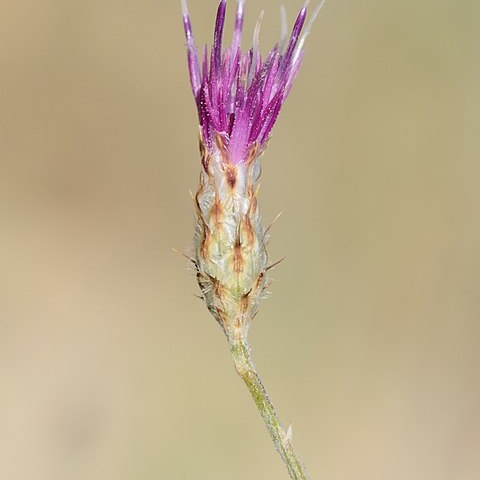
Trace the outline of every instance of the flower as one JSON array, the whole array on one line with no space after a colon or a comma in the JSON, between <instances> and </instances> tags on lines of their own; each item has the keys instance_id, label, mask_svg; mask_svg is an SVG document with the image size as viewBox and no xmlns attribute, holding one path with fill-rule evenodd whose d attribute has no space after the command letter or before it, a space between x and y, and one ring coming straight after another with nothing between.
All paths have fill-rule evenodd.
<instances>
[{"instance_id":1,"label":"flower","mask_svg":"<svg viewBox=\"0 0 480 480\"><path fill-rule=\"evenodd\" d=\"M283 11L282 39L272 49L264 60L259 52L259 37L263 11L255 28L252 48L246 52L242 52L241 47L245 0L238 0L234 30L231 45L225 48L222 46L223 34L226 12L226 0L221 0L217 12L213 44L210 54L206 45L201 63L194 38L186 0L182 0L183 20L187 42L187 51L191 85L198 111L202 143L209 152L220 150L234 166L247 162L253 150L256 155L263 150L271 134L272 129L300 68L303 56L303 46L312 24L322 5L315 10L309 23L302 33L307 14L308 1L302 6L288 40L284 10Z\"/></svg>"},{"instance_id":2,"label":"flower","mask_svg":"<svg viewBox=\"0 0 480 480\"><path fill-rule=\"evenodd\" d=\"M257 200L258 186L261 169L260 158L282 107L301 66L305 39L322 5L315 10L309 23L305 28L308 0L299 12L289 39L287 33L285 10L282 10L282 38L263 60L259 52L259 35L263 11L255 28L252 48L244 54L241 49L245 0L237 0L236 18L231 45L226 48L222 47L223 34L226 12L226 0L221 0L217 12L213 44L210 53L205 45L201 64L192 31L186 0L182 0L183 20L187 41L187 51L191 85L198 111L200 127L200 152L202 159L198 191L193 198L195 205L195 230L192 253L189 258L195 269L197 280L207 307L226 335L237 372L246 383L269 430L274 443L292 479L305 480L309 477L291 443L291 427L284 431L251 360L248 342L248 330L270 285L269 272L278 262L270 263L267 250L270 227L263 227Z\"/></svg>"},{"instance_id":3,"label":"flower","mask_svg":"<svg viewBox=\"0 0 480 480\"><path fill-rule=\"evenodd\" d=\"M183 20L187 42L187 51L191 85L198 111L200 127L200 150L202 161L199 187L195 196L196 220L192 261L197 272L197 280L208 308L224 331L230 342L235 342L239 337L246 338L249 326L258 311L260 301L265 296L269 281L269 271L273 265L269 264L267 249L269 230L262 225L257 199L258 185L261 170L260 158L302 62L304 41L322 5L315 10L309 23L305 28L308 2L303 5L294 24L292 32L288 38L284 9L282 12L282 37L263 60L259 52L259 38L262 13L254 31L252 48L243 54L241 47L245 0L238 0L232 41L230 47L224 48L222 44L227 2L221 0L217 12L213 44L210 51L205 47L202 60L196 47L186 0L182 0Z\"/></svg>"}]
</instances>

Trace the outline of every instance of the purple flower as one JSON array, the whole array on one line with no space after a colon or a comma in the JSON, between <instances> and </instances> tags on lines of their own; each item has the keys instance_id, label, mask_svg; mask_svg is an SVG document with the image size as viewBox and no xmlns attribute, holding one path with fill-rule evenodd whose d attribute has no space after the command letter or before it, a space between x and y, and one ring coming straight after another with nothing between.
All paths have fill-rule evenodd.
<instances>
[{"instance_id":1,"label":"purple flower","mask_svg":"<svg viewBox=\"0 0 480 480\"><path fill-rule=\"evenodd\" d=\"M201 63L194 39L190 19L185 0L182 0L183 18L187 43L188 61L192 91L197 105L202 141L206 149L211 152L219 149L235 165L247 161L252 151L257 152L263 149L268 140L281 108L290 90L302 62L304 41L321 6L316 9L302 35L307 13L308 0L304 5L298 15L289 39L287 37L285 14L283 14L282 39L272 49L265 59L260 55L258 45L262 12L256 26L253 41L253 47L243 54L241 47L245 0L237 0L237 8L235 24L231 46L224 48L222 42L226 11L226 0L221 0L217 12L213 44L210 53L205 45Z\"/></svg>"}]
</instances>

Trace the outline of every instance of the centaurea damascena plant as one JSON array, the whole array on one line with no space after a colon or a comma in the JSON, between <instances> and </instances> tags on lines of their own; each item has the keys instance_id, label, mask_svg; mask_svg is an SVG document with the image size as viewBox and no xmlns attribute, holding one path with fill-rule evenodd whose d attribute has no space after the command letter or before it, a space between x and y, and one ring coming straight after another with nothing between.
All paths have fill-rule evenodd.
<instances>
[{"instance_id":1,"label":"centaurea damascena plant","mask_svg":"<svg viewBox=\"0 0 480 480\"><path fill-rule=\"evenodd\" d=\"M257 191L260 172L260 157L264 151L281 108L290 90L301 65L305 39L321 5L315 10L309 23L304 30L308 1L300 10L291 34L288 39L284 10L281 40L263 60L259 52L259 36L262 13L255 29L252 48L244 54L241 49L245 0L238 0L233 38L230 47L222 47L227 0L221 0L218 9L211 52L205 47L201 60L194 40L186 1L182 0L191 86L198 110L200 129L200 149L202 164L199 188L194 198L197 218L192 261L196 269L198 282L208 308L226 334L237 371L248 387L292 479L308 479L307 474L292 445L291 428L285 431L278 418L252 362L247 339L250 324L257 313L259 304L269 283L268 272L270 268L266 248L268 230L262 225L257 204Z\"/></svg>"}]
</instances>

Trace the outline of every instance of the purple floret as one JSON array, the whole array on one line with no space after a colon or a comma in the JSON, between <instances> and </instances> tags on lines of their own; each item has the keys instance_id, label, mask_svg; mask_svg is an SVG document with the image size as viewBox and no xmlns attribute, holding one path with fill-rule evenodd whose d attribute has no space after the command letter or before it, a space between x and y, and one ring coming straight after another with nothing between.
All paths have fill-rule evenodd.
<instances>
[{"instance_id":1,"label":"purple floret","mask_svg":"<svg viewBox=\"0 0 480 480\"><path fill-rule=\"evenodd\" d=\"M206 45L201 65L185 0L183 0L183 19L187 43L188 63L192 90L196 101L203 142L208 150L212 151L220 137L228 155L228 160L235 164L247 161L250 150L255 146L261 149L265 146L283 104L291 88L293 81L299 70L303 55L303 42L308 30L301 36L307 13L307 2L299 12L288 43L284 52L280 50L279 44L275 45L267 57L263 60L258 50L258 37L261 17L255 31L253 46L249 51L242 53L241 48L245 0L238 0L234 31L231 46L223 49L222 44L226 10L226 0L221 0L218 8L213 43L210 54Z\"/></svg>"}]
</instances>

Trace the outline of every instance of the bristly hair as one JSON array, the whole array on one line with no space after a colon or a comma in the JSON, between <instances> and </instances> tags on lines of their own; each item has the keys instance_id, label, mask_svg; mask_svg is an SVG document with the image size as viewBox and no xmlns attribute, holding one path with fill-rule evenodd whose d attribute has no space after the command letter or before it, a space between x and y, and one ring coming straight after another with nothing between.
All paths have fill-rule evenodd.
<instances>
[{"instance_id":1,"label":"bristly hair","mask_svg":"<svg viewBox=\"0 0 480 480\"><path fill-rule=\"evenodd\" d=\"M182 0L183 20L187 42L187 51L191 85L198 111L202 140L207 149L213 152L219 140L223 143L222 147L228 154L228 160L235 165L246 161L252 148L256 147L257 151L261 151L265 145L301 65L305 39L323 3L316 8L308 25L304 28L307 13L308 1L301 8L288 41L284 38L274 46L264 60L259 51L259 35L263 12L260 16L255 29L252 48L244 54L241 49L245 0L237 0L237 8L233 36L230 47L222 47L227 0L221 0L218 7L214 33L214 40L210 53L205 45L202 61L196 47L186 1ZM283 31L282 37L285 37L285 25Z\"/></svg>"}]
</instances>

